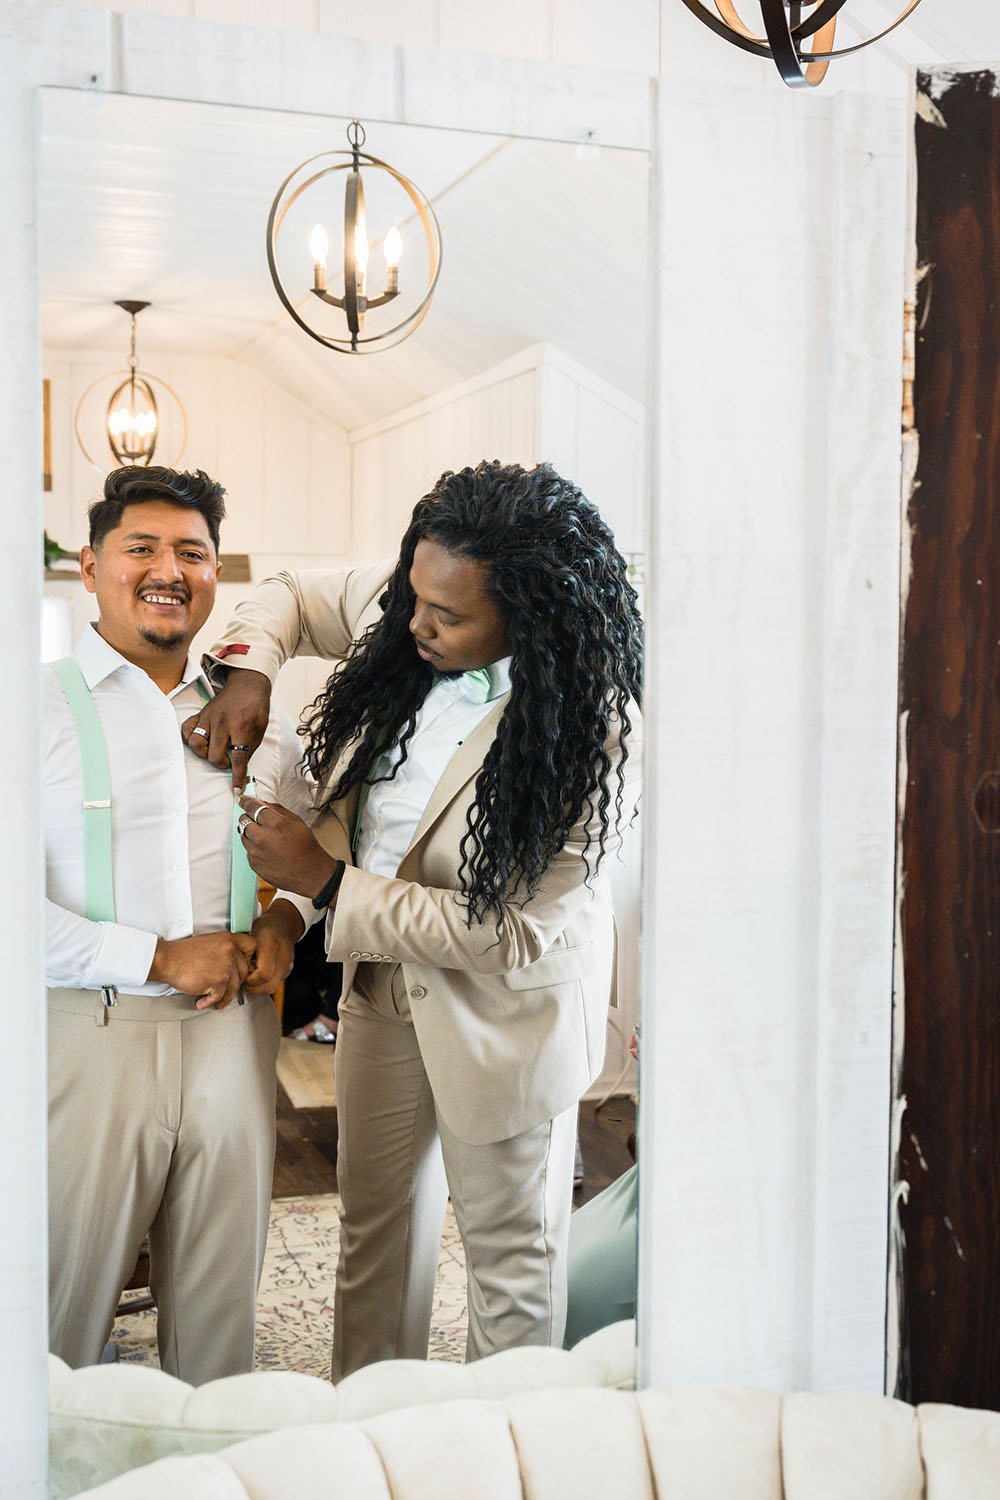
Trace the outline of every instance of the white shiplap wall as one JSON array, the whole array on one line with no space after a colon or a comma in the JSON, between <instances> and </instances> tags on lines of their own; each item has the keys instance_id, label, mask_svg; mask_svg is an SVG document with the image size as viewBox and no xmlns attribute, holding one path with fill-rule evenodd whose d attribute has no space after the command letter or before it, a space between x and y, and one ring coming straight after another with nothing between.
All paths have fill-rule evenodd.
<instances>
[{"instance_id":1,"label":"white shiplap wall","mask_svg":"<svg viewBox=\"0 0 1000 1500\"><path fill-rule=\"evenodd\" d=\"M476 377L351 433L356 549L362 560L393 551L415 500L428 490L441 473L486 458L529 465L548 460L596 504L614 531L622 552L641 552L643 541L645 438L642 406L595 373L548 345L533 345Z\"/></svg>"}]
</instances>

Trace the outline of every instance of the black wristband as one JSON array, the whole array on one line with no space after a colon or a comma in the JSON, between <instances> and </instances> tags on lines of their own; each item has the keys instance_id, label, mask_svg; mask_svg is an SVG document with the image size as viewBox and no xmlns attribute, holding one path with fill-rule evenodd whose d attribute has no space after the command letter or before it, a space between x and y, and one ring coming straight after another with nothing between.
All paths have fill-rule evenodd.
<instances>
[{"instance_id":1,"label":"black wristband","mask_svg":"<svg viewBox=\"0 0 1000 1500\"><path fill-rule=\"evenodd\" d=\"M346 868L346 862L338 859L333 873L317 895L311 900L315 910L321 910L329 905L339 888Z\"/></svg>"}]
</instances>

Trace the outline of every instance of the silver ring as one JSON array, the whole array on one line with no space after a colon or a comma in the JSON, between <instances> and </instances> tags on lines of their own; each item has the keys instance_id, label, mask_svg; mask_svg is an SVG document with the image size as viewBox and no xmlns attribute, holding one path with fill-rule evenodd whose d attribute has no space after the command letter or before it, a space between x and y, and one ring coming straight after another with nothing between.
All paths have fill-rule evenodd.
<instances>
[{"instance_id":1,"label":"silver ring","mask_svg":"<svg viewBox=\"0 0 1000 1500\"><path fill-rule=\"evenodd\" d=\"M264 811L269 809L270 805L261 803L252 816L252 819L255 824L259 824L260 815Z\"/></svg>"},{"instance_id":2,"label":"silver ring","mask_svg":"<svg viewBox=\"0 0 1000 1500\"><path fill-rule=\"evenodd\" d=\"M249 814L243 813L239 819L237 825L237 830L241 838L245 835L246 829L253 820Z\"/></svg>"},{"instance_id":3,"label":"silver ring","mask_svg":"<svg viewBox=\"0 0 1000 1500\"><path fill-rule=\"evenodd\" d=\"M196 735L204 736L206 738L210 738L209 731L200 726L196 726L191 732L192 737Z\"/></svg>"},{"instance_id":4,"label":"silver ring","mask_svg":"<svg viewBox=\"0 0 1000 1500\"><path fill-rule=\"evenodd\" d=\"M250 744L238 744L230 742L229 751L250 752Z\"/></svg>"}]
</instances>

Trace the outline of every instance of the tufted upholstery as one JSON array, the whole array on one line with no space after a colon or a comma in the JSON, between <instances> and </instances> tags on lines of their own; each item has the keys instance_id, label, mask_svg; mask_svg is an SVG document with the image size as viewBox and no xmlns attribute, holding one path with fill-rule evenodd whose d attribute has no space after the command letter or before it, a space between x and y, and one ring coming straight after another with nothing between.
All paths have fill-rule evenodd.
<instances>
[{"instance_id":1,"label":"tufted upholstery","mask_svg":"<svg viewBox=\"0 0 1000 1500\"><path fill-rule=\"evenodd\" d=\"M1000 1494L1000 1415L938 1406L914 1408L882 1397L850 1394L780 1396L755 1390L693 1389L626 1391L564 1388L513 1395L499 1401L461 1400L385 1413L359 1422L331 1422L268 1433L213 1454L168 1458L93 1490L92 1500L362 1500L744 1500L987 1500Z\"/></svg>"},{"instance_id":2,"label":"tufted upholstery","mask_svg":"<svg viewBox=\"0 0 1000 1500\"><path fill-rule=\"evenodd\" d=\"M134 1365L96 1366L74 1371L50 1355L50 1498L59 1500L167 1455L209 1452L274 1429L355 1420L398 1408L470 1398L494 1399L520 1392L563 1387L633 1387L635 1363L635 1324L629 1321L601 1329L569 1351L541 1347L510 1350L469 1365L390 1360L356 1372L336 1386L313 1377L285 1372L261 1373L215 1381L196 1389L156 1369Z\"/></svg>"}]
</instances>

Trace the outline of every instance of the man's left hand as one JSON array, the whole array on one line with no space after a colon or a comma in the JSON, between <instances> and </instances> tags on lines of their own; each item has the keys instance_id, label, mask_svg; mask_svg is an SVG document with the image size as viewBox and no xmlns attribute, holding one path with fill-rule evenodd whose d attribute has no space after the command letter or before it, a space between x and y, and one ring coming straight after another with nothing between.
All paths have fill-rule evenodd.
<instances>
[{"instance_id":1,"label":"man's left hand","mask_svg":"<svg viewBox=\"0 0 1000 1500\"><path fill-rule=\"evenodd\" d=\"M277 803L264 803L245 795L239 803L245 815L240 821L241 831L249 862L257 875L277 887L311 898L321 890L336 869L336 860L322 848L302 819Z\"/></svg>"}]
</instances>

